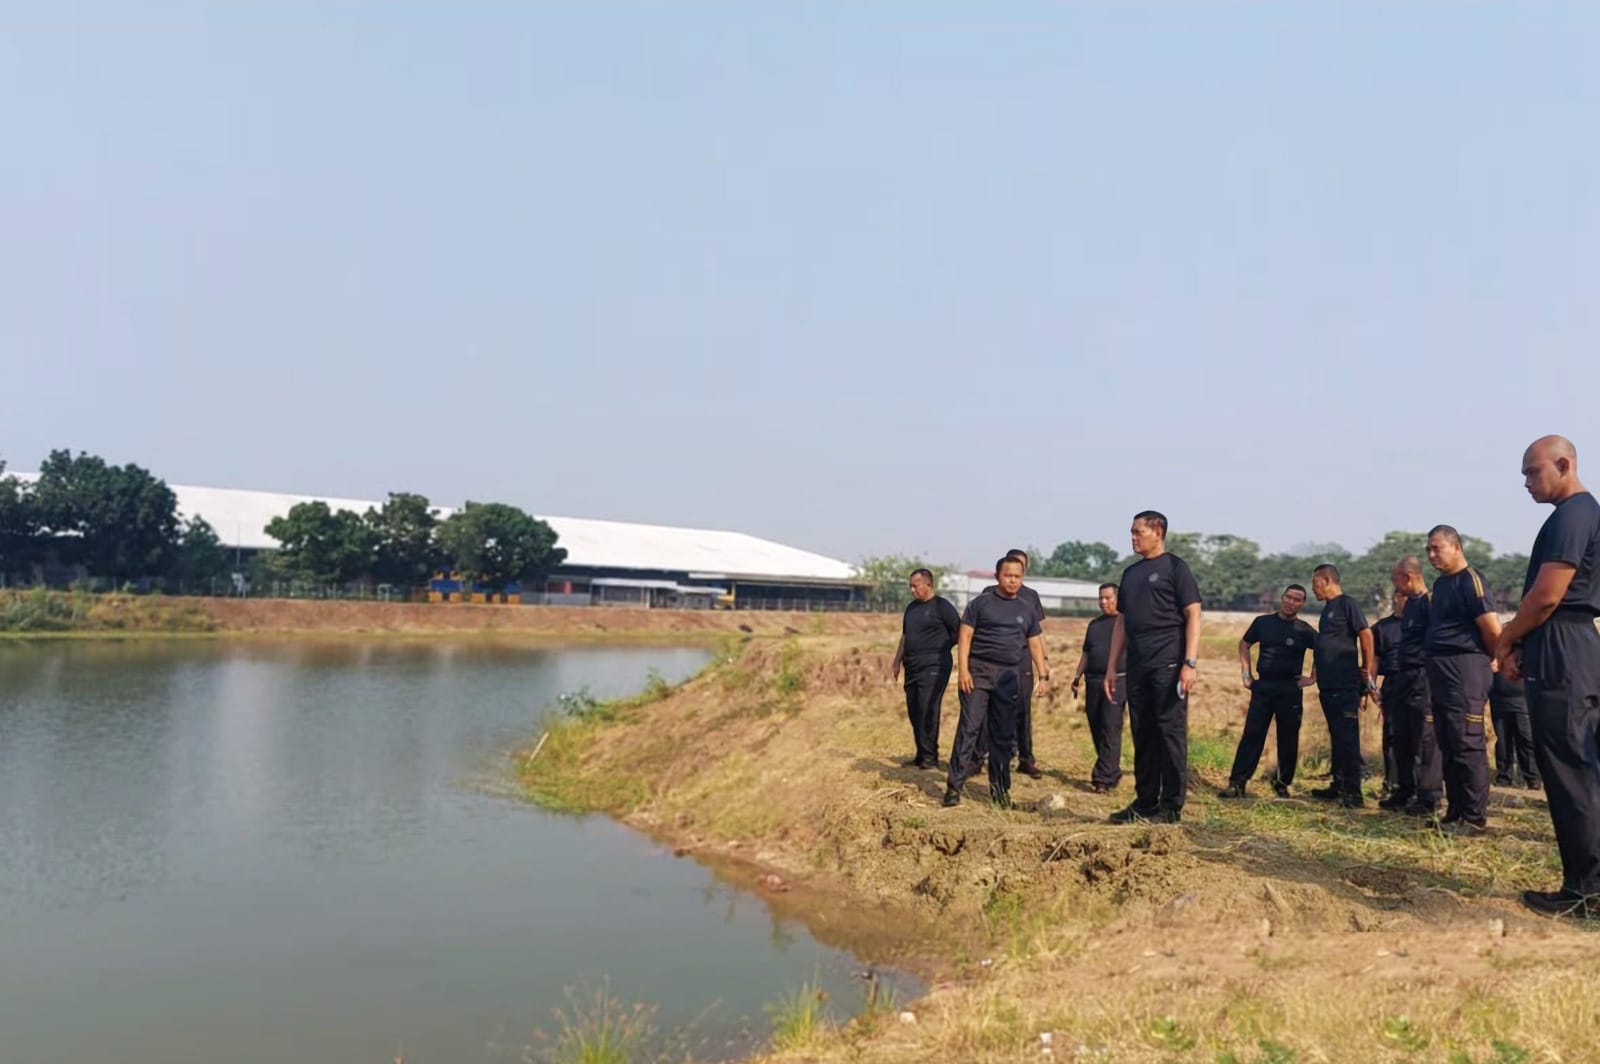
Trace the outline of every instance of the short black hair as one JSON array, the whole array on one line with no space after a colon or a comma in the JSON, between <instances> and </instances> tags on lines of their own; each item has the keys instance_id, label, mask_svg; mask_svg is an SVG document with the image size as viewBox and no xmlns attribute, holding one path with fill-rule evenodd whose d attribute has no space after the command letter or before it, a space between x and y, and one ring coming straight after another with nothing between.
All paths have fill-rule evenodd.
<instances>
[{"instance_id":1,"label":"short black hair","mask_svg":"<svg viewBox=\"0 0 1600 1064\"><path fill-rule=\"evenodd\" d=\"M931 585L934 581L934 575L930 569L926 568L916 568L910 574L908 579L914 579L920 575L926 577Z\"/></svg>"},{"instance_id":2,"label":"short black hair","mask_svg":"<svg viewBox=\"0 0 1600 1064\"><path fill-rule=\"evenodd\" d=\"M1109 589L1120 594L1120 589L1119 584L1108 582L1099 585L1098 591L1103 591Z\"/></svg>"},{"instance_id":3,"label":"short black hair","mask_svg":"<svg viewBox=\"0 0 1600 1064\"><path fill-rule=\"evenodd\" d=\"M1286 587L1285 592L1286 593L1290 591L1299 591L1304 596L1306 596L1307 592L1305 587L1298 583L1291 583Z\"/></svg>"},{"instance_id":4,"label":"short black hair","mask_svg":"<svg viewBox=\"0 0 1600 1064\"><path fill-rule=\"evenodd\" d=\"M1459 533L1455 528L1446 524L1440 524L1433 527L1426 535L1429 540L1437 534L1458 547L1462 545Z\"/></svg>"},{"instance_id":5,"label":"short black hair","mask_svg":"<svg viewBox=\"0 0 1600 1064\"><path fill-rule=\"evenodd\" d=\"M1340 582L1341 578L1340 573L1336 565L1329 563L1322 563L1314 568L1313 575L1326 575L1336 582Z\"/></svg>"},{"instance_id":6,"label":"short black hair","mask_svg":"<svg viewBox=\"0 0 1600 1064\"><path fill-rule=\"evenodd\" d=\"M1159 535L1164 541L1168 528L1168 522L1165 514L1152 510L1138 512L1133 518L1134 522L1143 522L1150 526L1155 528Z\"/></svg>"},{"instance_id":7,"label":"short black hair","mask_svg":"<svg viewBox=\"0 0 1600 1064\"><path fill-rule=\"evenodd\" d=\"M1028 553L1024 550L1019 548L1012 548L1007 551L1007 557L1015 558L1021 560L1026 565L1030 560Z\"/></svg>"},{"instance_id":8,"label":"short black hair","mask_svg":"<svg viewBox=\"0 0 1600 1064\"><path fill-rule=\"evenodd\" d=\"M1008 554L997 561L995 565L995 572L997 579L1002 568L1008 563L1023 565L1023 563L1020 559Z\"/></svg>"}]
</instances>

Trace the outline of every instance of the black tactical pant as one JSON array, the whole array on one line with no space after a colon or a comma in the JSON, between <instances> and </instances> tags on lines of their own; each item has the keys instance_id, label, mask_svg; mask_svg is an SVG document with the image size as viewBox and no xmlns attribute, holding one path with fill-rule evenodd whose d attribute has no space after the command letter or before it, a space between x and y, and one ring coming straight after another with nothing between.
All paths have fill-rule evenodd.
<instances>
[{"instance_id":1,"label":"black tactical pant","mask_svg":"<svg viewBox=\"0 0 1600 1064\"><path fill-rule=\"evenodd\" d=\"M1297 768L1299 737L1303 716L1303 692L1296 680L1258 678L1252 682L1249 706L1243 731L1229 777L1231 783L1243 785L1255 774L1263 751L1269 726L1276 720L1277 772L1275 778L1285 785L1292 783Z\"/></svg>"},{"instance_id":2,"label":"black tactical pant","mask_svg":"<svg viewBox=\"0 0 1600 1064\"><path fill-rule=\"evenodd\" d=\"M1020 685L1016 721L1016 746L1019 766L1030 766L1034 764L1031 705L1035 682L1031 655L1025 657L1019 668Z\"/></svg>"},{"instance_id":3,"label":"black tactical pant","mask_svg":"<svg viewBox=\"0 0 1600 1064\"><path fill-rule=\"evenodd\" d=\"M1185 803L1188 771L1187 700L1179 696L1177 689L1179 665L1130 667L1127 675L1127 707L1134 750L1135 780L1135 808L1144 815L1163 810L1179 811Z\"/></svg>"},{"instance_id":4,"label":"black tactical pant","mask_svg":"<svg viewBox=\"0 0 1600 1064\"><path fill-rule=\"evenodd\" d=\"M1319 700L1324 713L1330 737L1333 787L1342 795L1359 795L1363 768L1360 750L1359 715L1362 691L1359 685L1343 684L1331 687L1319 683Z\"/></svg>"},{"instance_id":5,"label":"black tactical pant","mask_svg":"<svg viewBox=\"0 0 1600 1064\"><path fill-rule=\"evenodd\" d=\"M1126 677L1119 674L1115 680L1113 697L1108 699L1104 692L1105 675L1087 674L1085 696L1086 712L1092 740L1096 751L1096 761L1091 773L1091 783L1109 788L1117 786L1122 776L1120 764L1124 715Z\"/></svg>"},{"instance_id":6,"label":"black tactical pant","mask_svg":"<svg viewBox=\"0 0 1600 1064\"><path fill-rule=\"evenodd\" d=\"M1392 797L1403 803L1412 799L1431 807L1436 805L1442 792L1442 771L1425 668L1411 668L1387 675L1380 696L1386 719L1393 727L1396 782Z\"/></svg>"},{"instance_id":7,"label":"black tactical pant","mask_svg":"<svg viewBox=\"0 0 1600 1064\"><path fill-rule=\"evenodd\" d=\"M1448 816L1479 822L1486 820L1489 783L1485 713L1492 677L1489 657L1476 653L1431 656L1427 660L1428 685L1444 774L1444 785Z\"/></svg>"},{"instance_id":8,"label":"black tactical pant","mask_svg":"<svg viewBox=\"0 0 1600 1064\"><path fill-rule=\"evenodd\" d=\"M1597 735L1600 731L1600 641L1591 618L1558 613L1523 642L1523 668L1536 757L1544 785L1563 868L1563 888L1587 895L1600 894L1600 756L1597 752Z\"/></svg>"},{"instance_id":9,"label":"black tactical pant","mask_svg":"<svg viewBox=\"0 0 1600 1064\"><path fill-rule=\"evenodd\" d=\"M1395 755L1393 722L1387 710L1382 713L1381 732L1381 743L1384 772L1384 787L1391 795L1397 787L1398 773ZM1382 701L1380 695L1380 706Z\"/></svg>"},{"instance_id":10,"label":"black tactical pant","mask_svg":"<svg viewBox=\"0 0 1600 1064\"><path fill-rule=\"evenodd\" d=\"M904 664L904 686L908 716L913 734L917 762L935 763L938 756L942 701L949 681L952 665L949 655L945 654L937 661Z\"/></svg>"},{"instance_id":11,"label":"black tactical pant","mask_svg":"<svg viewBox=\"0 0 1600 1064\"><path fill-rule=\"evenodd\" d=\"M975 690L960 695L960 719L950 758L947 781L949 788L958 791L978 767L980 735L987 730L988 776L991 794L1009 792L1011 781L1010 759L1015 745L1015 728L1020 689L1020 671L1018 667L970 658L969 667Z\"/></svg>"},{"instance_id":12,"label":"black tactical pant","mask_svg":"<svg viewBox=\"0 0 1600 1064\"><path fill-rule=\"evenodd\" d=\"M1537 787L1541 785L1540 774L1534 756L1531 720L1525 702L1508 709L1496 705L1491 694L1490 711L1495 734L1494 755L1496 781L1513 785L1519 771L1526 786Z\"/></svg>"}]
</instances>

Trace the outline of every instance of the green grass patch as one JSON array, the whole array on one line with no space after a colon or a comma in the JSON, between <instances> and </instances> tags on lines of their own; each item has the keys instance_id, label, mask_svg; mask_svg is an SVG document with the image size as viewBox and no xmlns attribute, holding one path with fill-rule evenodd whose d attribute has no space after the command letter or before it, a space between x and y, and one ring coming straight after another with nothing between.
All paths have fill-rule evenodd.
<instances>
[{"instance_id":1,"label":"green grass patch","mask_svg":"<svg viewBox=\"0 0 1600 1064\"><path fill-rule=\"evenodd\" d=\"M119 634L134 633L207 633L215 630L215 623L206 612L191 600L168 598L157 595L99 594L84 591L58 592L38 588L26 591L0 591L0 635L43 635L77 633Z\"/></svg>"},{"instance_id":2,"label":"green grass patch","mask_svg":"<svg viewBox=\"0 0 1600 1064\"><path fill-rule=\"evenodd\" d=\"M820 973L811 980L783 994L776 1001L768 1003L763 1009L774 1024L770 1044L779 1052L805 1049L815 1043L831 1026L826 1015L826 993L820 986Z\"/></svg>"}]
</instances>

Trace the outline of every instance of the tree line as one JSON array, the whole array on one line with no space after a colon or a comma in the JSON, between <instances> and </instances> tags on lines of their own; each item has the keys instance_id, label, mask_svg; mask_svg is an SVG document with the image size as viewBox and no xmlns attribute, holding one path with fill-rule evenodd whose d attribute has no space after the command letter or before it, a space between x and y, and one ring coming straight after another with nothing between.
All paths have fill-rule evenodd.
<instances>
[{"instance_id":1,"label":"tree line","mask_svg":"<svg viewBox=\"0 0 1600 1064\"><path fill-rule=\"evenodd\" d=\"M112 465L99 456L56 449L40 465L38 479L30 484L5 473L6 463L0 458L0 576L42 584L47 564L73 569L80 584L196 589L232 575L233 561L214 528L200 516L179 517L176 495L164 481L137 465ZM425 584L436 569L454 569L468 582L500 592L513 583L539 582L567 557L550 525L508 504L470 502L444 519L424 495L391 492L386 503L362 513L332 509L323 501L300 502L262 529L281 546L252 560L250 578L257 583L274 581L317 588L388 585L407 589Z\"/></svg>"},{"instance_id":2,"label":"tree line","mask_svg":"<svg viewBox=\"0 0 1600 1064\"><path fill-rule=\"evenodd\" d=\"M1389 574L1395 560L1409 554L1425 559L1426 533L1395 530L1359 555L1336 544L1309 544L1292 551L1263 555L1257 543L1241 535L1174 532L1167 537L1167 549L1185 560L1193 569L1205 609L1272 609L1284 587L1293 582L1308 586L1315 566L1330 562L1339 568L1344 589L1366 607L1382 611L1392 592ZM1030 547L1029 575L1036 578L1064 578L1095 582L1117 582L1123 569L1137 559L1102 542L1068 540L1047 551ZM906 577L916 567L930 568L938 580L956 568L948 564L932 564L913 556L887 555L864 559L858 566L864 579L872 582L868 599L876 609L895 609L907 602ZM1463 533L1462 542L1468 561L1480 571L1501 607L1514 607L1520 600L1528 557L1519 553L1496 554L1488 541Z\"/></svg>"}]
</instances>

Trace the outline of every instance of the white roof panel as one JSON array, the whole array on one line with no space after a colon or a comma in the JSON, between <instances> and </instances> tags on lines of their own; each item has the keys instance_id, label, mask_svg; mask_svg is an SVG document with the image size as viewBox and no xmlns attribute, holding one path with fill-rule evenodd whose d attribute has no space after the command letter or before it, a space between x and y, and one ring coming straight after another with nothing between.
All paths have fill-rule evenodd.
<instances>
[{"instance_id":1,"label":"white roof panel","mask_svg":"<svg viewBox=\"0 0 1600 1064\"><path fill-rule=\"evenodd\" d=\"M558 536L558 545L568 550L567 566L717 573L737 577L766 577L843 582L855 578L854 566L839 560L743 533L542 515ZM360 513L382 505L380 501L300 495L170 484L184 519L199 515L211 524L224 544L249 549L275 549L279 544L263 531L273 517L286 516L291 506L320 498L334 510L345 509ZM33 481L37 474L17 473L18 479ZM454 510L439 506L441 518Z\"/></svg>"}]
</instances>

